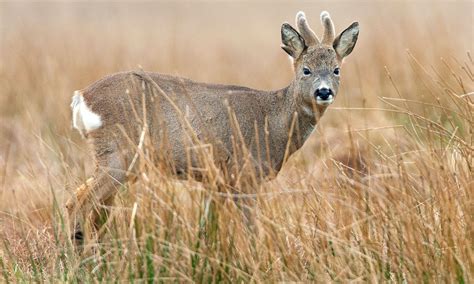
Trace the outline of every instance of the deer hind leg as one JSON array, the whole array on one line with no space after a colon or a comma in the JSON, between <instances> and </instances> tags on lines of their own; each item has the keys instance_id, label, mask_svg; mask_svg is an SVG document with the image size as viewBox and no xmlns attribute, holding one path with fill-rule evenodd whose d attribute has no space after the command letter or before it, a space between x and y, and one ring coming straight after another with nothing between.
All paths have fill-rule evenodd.
<instances>
[{"instance_id":1,"label":"deer hind leg","mask_svg":"<svg viewBox=\"0 0 474 284\"><path fill-rule=\"evenodd\" d=\"M76 189L72 197L67 201L65 206L68 214L70 225L71 225L70 230L75 234L79 226L79 219L81 219L80 214L80 210L82 206L86 201L89 197L94 186L95 181L93 177L91 177L83 184ZM73 235L73 240L77 241L78 240L83 240L82 231L78 231L76 235Z\"/></svg>"},{"instance_id":2,"label":"deer hind leg","mask_svg":"<svg viewBox=\"0 0 474 284\"><path fill-rule=\"evenodd\" d=\"M126 179L125 163L122 159L122 155L117 152L112 152L98 156L98 167L93 177L89 179L86 183L78 188L72 198L65 204L69 215L72 233L72 238L75 244L79 244L83 243L85 237L89 237L93 227L97 230L100 223L100 218L103 207L111 204L117 191Z\"/></svg>"}]
</instances>

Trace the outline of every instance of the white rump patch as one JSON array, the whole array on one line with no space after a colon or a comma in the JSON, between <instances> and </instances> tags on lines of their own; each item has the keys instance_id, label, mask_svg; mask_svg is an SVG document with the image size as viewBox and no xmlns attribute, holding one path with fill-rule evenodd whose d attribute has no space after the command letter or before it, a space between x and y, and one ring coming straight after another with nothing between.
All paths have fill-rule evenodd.
<instances>
[{"instance_id":1,"label":"white rump patch","mask_svg":"<svg viewBox=\"0 0 474 284\"><path fill-rule=\"evenodd\" d=\"M71 105L72 113L73 127L77 129L82 135L96 129L100 128L102 125L102 121L100 116L92 111L87 105L84 100L82 93L79 91L75 91L73 96Z\"/></svg>"}]
</instances>

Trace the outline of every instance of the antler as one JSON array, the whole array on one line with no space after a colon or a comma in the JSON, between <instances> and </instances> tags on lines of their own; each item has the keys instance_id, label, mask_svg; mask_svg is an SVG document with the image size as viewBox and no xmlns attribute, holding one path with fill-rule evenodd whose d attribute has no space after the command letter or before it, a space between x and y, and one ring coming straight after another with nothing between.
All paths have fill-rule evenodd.
<instances>
[{"instance_id":1,"label":"antler","mask_svg":"<svg viewBox=\"0 0 474 284\"><path fill-rule=\"evenodd\" d=\"M309 26L304 13L305 12L299 11L296 16L296 23L299 31L305 42L307 46L310 46L318 44L320 42L319 39L314 32Z\"/></svg>"},{"instance_id":2,"label":"antler","mask_svg":"<svg viewBox=\"0 0 474 284\"><path fill-rule=\"evenodd\" d=\"M333 23L328 12L324 10L321 14L321 22L324 27L324 31L323 38L321 43L327 45L332 45L333 42L335 38L335 32Z\"/></svg>"}]
</instances>

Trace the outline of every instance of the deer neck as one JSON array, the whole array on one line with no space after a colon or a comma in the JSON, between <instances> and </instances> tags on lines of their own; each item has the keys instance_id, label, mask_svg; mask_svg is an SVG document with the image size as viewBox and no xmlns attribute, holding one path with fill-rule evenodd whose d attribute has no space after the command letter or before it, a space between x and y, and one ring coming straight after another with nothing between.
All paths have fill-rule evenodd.
<instances>
[{"instance_id":1,"label":"deer neck","mask_svg":"<svg viewBox=\"0 0 474 284\"><path fill-rule=\"evenodd\" d=\"M299 86L294 80L289 86L277 92L282 97L281 102L283 102L284 115L280 114L285 121L281 121L283 125L286 125L286 130L288 134L292 128L292 124L294 124L292 134L293 145L296 146L296 150L300 148L308 138L314 129L319 120L325 111L327 107L320 106L314 103L309 103L304 100L304 95L299 88Z\"/></svg>"}]
</instances>

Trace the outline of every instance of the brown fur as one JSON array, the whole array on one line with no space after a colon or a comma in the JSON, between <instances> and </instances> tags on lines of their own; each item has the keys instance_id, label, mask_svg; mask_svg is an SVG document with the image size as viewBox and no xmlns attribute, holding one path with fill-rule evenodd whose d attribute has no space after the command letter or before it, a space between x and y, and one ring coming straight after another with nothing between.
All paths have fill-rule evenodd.
<instances>
[{"instance_id":1,"label":"brown fur","mask_svg":"<svg viewBox=\"0 0 474 284\"><path fill-rule=\"evenodd\" d=\"M282 47L294 58L295 78L286 88L275 91L262 91L243 87L201 83L179 77L139 71L125 72L107 76L81 91L85 103L92 111L100 116L103 123L101 127L86 134L93 145L98 166L92 182L79 188L76 194L68 203L68 209L75 222L82 222L93 209L93 203L103 204L112 201L117 188L127 180L127 173L143 131L147 133L158 157L169 162L171 171L179 175L196 174L189 171L189 164L194 168L200 168L199 150L189 150L200 143L212 145L212 156L215 163L226 172L237 176L245 160L234 151L240 151L236 145L244 146L250 153L251 166L264 178L279 171L286 158L302 146L328 106L315 104L314 94L322 80L330 83L335 96L338 88L338 76L333 76L333 70L341 65L342 56L338 55L332 46L322 45L307 24L302 13L296 19L306 30L303 37L287 23L282 26ZM313 75L308 77L302 74L303 67L312 69Z\"/></svg>"}]
</instances>

